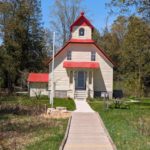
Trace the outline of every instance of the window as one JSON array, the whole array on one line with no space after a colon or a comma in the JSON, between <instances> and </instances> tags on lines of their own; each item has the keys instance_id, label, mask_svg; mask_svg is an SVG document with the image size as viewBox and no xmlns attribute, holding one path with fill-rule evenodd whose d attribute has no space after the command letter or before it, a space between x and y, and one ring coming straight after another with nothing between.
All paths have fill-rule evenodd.
<instances>
[{"instance_id":1,"label":"window","mask_svg":"<svg viewBox=\"0 0 150 150\"><path fill-rule=\"evenodd\" d=\"M71 56L71 51L68 51L67 54L67 60L71 60L72 59Z\"/></svg>"},{"instance_id":2,"label":"window","mask_svg":"<svg viewBox=\"0 0 150 150\"><path fill-rule=\"evenodd\" d=\"M79 31L79 36L84 36L84 28L80 28Z\"/></svg>"},{"instance_id":3,"label":"window","mask_svg":"<svg viewBox=\"0 0 150 150\"><path fill-rule=\"evenodd\" d=\"M74 83L73 82L73 71L70 71L70 84Z\"/></svg>"},{"instance_id":4,"label":"window","mask_svg":"<svg viewBox=\"0 0 150 150\"><path fill-rule=\"evenodd\" d=\"M89 75L89 84L92 84L92 72L90 70Z\"/></svg>"},{"instance_id":5,"label":"window","mask_svg":"<svg viewBox=\"0 0 150 150\"><path fill-rule=\"evenodd\" d=\"M95 52L91 52L91 61L95 61L96 59L96 53Z\"/></svg>"}]
</instances>

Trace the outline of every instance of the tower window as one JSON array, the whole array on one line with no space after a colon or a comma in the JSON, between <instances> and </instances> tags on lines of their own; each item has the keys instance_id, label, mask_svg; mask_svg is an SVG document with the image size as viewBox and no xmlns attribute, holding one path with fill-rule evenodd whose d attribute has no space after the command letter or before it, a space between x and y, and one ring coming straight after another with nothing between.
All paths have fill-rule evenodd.
<instances>
[{"instance_id":1,"label":"tower window","mask_svg":"<svg viewBox=\"0 0 150 150\"><path fill-rule=\"evenodd\" d=\"M71 51L68 51L67 54L67 60L71 60L72 58Z\"/></svg>"},{"instance_id":2,"label":"tower window","mask_svg":"<svg viewBox=\"0 0 150 150\"><path fill-rule=\"evenodd\" d=\"M96 59L96 53L95 52L91 52L91 61L95 61Z\"/></svg>"},{"instance_id":3,"label":"tower window","mask_svg":"<svg viewBox=\"0 0 150 150\"><path fill-rule=\"evenodd\" d=\"M84 32L85 32L84 28L80 28L79 31L79 36L84 36Z\"/></svg>"}]
</instances>

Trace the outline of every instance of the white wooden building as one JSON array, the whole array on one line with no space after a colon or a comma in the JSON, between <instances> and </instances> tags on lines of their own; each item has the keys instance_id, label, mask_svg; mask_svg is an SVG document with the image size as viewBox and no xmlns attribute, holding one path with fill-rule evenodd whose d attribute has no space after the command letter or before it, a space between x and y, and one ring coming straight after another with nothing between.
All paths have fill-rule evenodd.
<instances>
[{"instance_id":1,"label":"white wooden building","mask_svg":"<svg viewBox=\"0 0 150 150\"><path fill-rule=\"evenodd\" d=\"M27 80L28 84L28 88L29 96L32 97L43 95L48 95L48 75L49 77L48 73L30 73Z\"/></svg>"},{"instance_id":2,"label":"white wooden building","mask_svg":"<svg viewBox=\"0 0 150 150\"><path fill-rule=\"evenodd\" d=\"M101 96L105 93L109 94L109 98L111 98L113 93L113 63L106 53L101 48L97 46L95 42L92 38L92 33L94 29L93 25L90 22L84 15L83 11L75 22L71 25L70 29L71 33L71 38L58 52L55 56L54 71L54 85L55 97L69 97L75 99L85 99L91 96L91 98ZM51 67L52 59L49 60L50 69L49 76L52 77L52 69ZM51 90L51 82L49 79L48 89Z\"/></svg>"}]
</instances>

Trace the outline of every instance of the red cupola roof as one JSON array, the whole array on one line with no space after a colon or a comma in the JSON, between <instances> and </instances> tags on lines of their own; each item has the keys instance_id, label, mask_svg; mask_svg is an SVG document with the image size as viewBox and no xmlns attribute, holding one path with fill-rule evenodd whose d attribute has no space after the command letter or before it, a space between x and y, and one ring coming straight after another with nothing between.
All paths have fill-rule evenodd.
<instances>
[{"instance_id":1,"label":"red cupola roof","mask_svg":"<svg viewBox=\"0 0 150 150\"><path fill-rule=\"evenodd\" d=\"M91 27L92 31L94 28L94 27L90 22L84 15L84 12L81 12L80 15L76 20L70 27L70 31L72 32L74 26L87 26Z\"/></svg>"}]
</instances>

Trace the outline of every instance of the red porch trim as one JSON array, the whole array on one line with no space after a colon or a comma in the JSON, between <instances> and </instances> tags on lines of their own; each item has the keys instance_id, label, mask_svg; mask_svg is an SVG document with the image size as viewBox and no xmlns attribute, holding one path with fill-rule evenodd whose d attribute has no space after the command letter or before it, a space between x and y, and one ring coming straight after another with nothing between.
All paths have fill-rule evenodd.
<instances>
[{"instance_id":1,"label":"red porch trim","mask_svg":"<svg viewBox=\"0 0 150 150\"><path fill-rule=\"evenodd\" d=\"M64 61L63 63L63 67L66 68L84 68L95 69L99 68L99 63L97 62L80 62L68 61Z\"/></svg>"},{"instance_id":2,"label":"red porch trim","mask_svg":"<svg viewBox=\"0 0 150 150\"><path fill-rule=\"evenodd\" d=\"M70 39L69 42L74 43L93 43L95 42L91 39Z\"/></svg>"}]
</instances>

